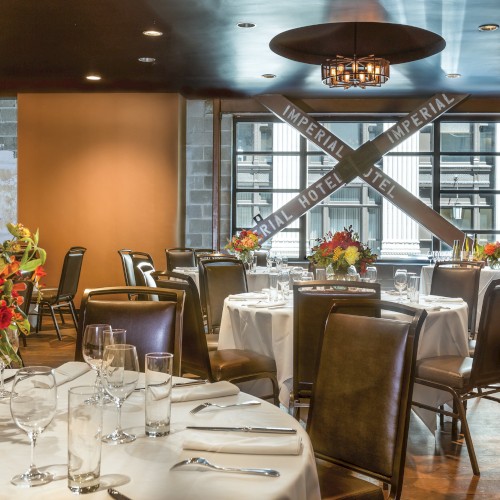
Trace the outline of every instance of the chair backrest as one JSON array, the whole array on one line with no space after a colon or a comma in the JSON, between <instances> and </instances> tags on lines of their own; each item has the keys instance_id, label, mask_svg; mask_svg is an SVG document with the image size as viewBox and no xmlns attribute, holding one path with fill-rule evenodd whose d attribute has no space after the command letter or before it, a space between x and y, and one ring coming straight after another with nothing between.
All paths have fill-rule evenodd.
<instances>
[{"instance_id":1,"label":"chair backrest","mask_svg":"<svg viewBox=\"0 0 500 500\"><path fill-rule=\"evenodd\" d=\"M336 301L328 318L318 357L318 370L308 417L307 430L317 457L391 484L390 497L399 499L402 487L418 339L423 322L427 314L425 310L418 310L396 303L365 299ZM379 310L382 317L369 317L357 314L362 308ZM405 319L399 320L383 318L384 309L403 314ZM353 315L347 313L351 308L356 311Z\"/></svg>"},{"instance_id":2,"label":"chair backrest","mask_svg":"<svg viewBox=\"0 0 500 500\"><path fill-rule=\"evenodd\" d=\"M82 247L71 247L66 254L64 260L58 288L58 299L63 299L72 300L75 296L77 292L84 255L86 249Z\"/></svg>"},{"instance_id":3,"label":"chair backrest","mask_svg":"<svg viewBox=\"0 0 500 500\"><path fill-rule=\"evenodd\" d=\"M182 323L184 300L184 292L177 290L164 290L147 287L126 287L110 287L85 290L81 304L75 354L75 360L83 361L82 348L82 337L86 325L100 323L109 324L114 328L123 328L127 330L126 337L127 342L136 346L139 358L140 369L144 372L145 354L152 352L170 352L174 354L174 374L179 376L182 352ZM159 301L139 301L119 300L120 296L131 294L149 295L154 294L163 299Z\"/></svg>"},{"instance_id":4,"label":"chair backrest","mask_svg":"<svg viewBox=\"0 0 500 500\"><path fill-rule=\"evenodd\" d=\"M295 399L302 397L310 397L313 383L317 370L317 360L319 345L332 304L336 299L347 298L363 298L380 299L381 293L380 283L348 282L327 280L320 281L294 282L293 287L293 298L294 302L293 319L293 340L294 344L293 355L293 395Z\"/></svg>"},{"instance_id":5,"label":"chair backrest","mask_svg":"<svg viewBox=\"0 0 500 500\"><path fill-rule=\"evenodd\" d=\"M469 312L468 319L468 327L469 331L474 331L476 323L477 307L480 275L481 267L480 263L466 261L462 265L450 266L451 262L439 262L435 265L432 276L430 294L435 295L449 297L460 297L467 303Z\"/></svg>"},{"instance_id":6,"label":"chair backrest","mask_svg":"<svg viewBox=\"0 0 500 500\"><path fill-rule=\"evenodd\" d=\"M165 249L166 257L167 271L173 271L177 267L192 267L196 266L196 262L195 253L194 249L190 248L171 248Z\"/></svg>"},{"instance_id":7,"label":"chair backrest","mask_svg":"<svg viewBox=\"0 0 500 500\"><path fill-rule=\"evenodd\" d=\"M193 279L187 275L170 271L154 272L152 276L156 283L157 287L164 288L181 290L185 292L185 298L182 337L182 372L193 374L206 379L213 381L206 337L202 314L200 299L197 286Z\"/></svg>"},{"instance_id":8,"label":"chair backrest","mask_svg":"<svg viewBox=\"0 0 500 500\"><path fill-rule=\"evenodd\" d=\"M136 284L135 278L134 267L131 255L133 250L126 249L122 249L117 251L121 258L125 281L126 286L135 286Z\"/></svg>"},{"instance_id":9,"label":"chair backrest","mask_svg":"<svg viewBox=\"0 0 500 500\"><path fill-rule=\"evenodd\" d=\"M195 248L194 250L196 262L196 266L198 263L200 258L207 255L211 255L216 253L216 250L215 250L211 248Z\"/></svg>"},{"instance_id":10,"label":"chair backrest","mask_svg":"<svg viewBox=\"0 0 500 500\"><path fill-rule=\"evenodd\" d=\"M213 260L201 259L199 265L199 278L200 288L203 292L206 303L206 307L207 321L209 332L215 332L220 326L224 301L228 295L233 294L243 293L248 291L246 272L243 264L240 260L231 258L220 258Z\"/></svg>"},{"instance_id":11,"label":"chair backrest","mask_svg":"<svg viewBox=\"0 0 500 500\"><path fill-rule=\"evenodd\" d=\"M470 388L492 384L500 383L500 279L491 281L485 293L480 320L479 328L477 334L470 380L469 383Z\"/></svg>"},{"instance_id":12,"label":"chair backrest","mask_svg":"<svg viewBox=\"0 0 500 500\"><path fill-rule=\"evenodd\" d=\"M132 260L134 274L136 285L140 284L143 278L141 273L137 267L140 263L146 262L150 264L154 269L154 263L151 255L145 252L132 251L130 255Z\"/></svg>"},{"instance_id":13,"label":"chair backrest","mask_svg":"<svg viewBox=\"0 0 500 500\"><path fill-rule=\"evenodd\" d=\"M156 283L151 274L156 271L153 266L148 261L139 262L136 266L137 276L140 278L136 284L139 286L156 287ZM158 295L145 295L141 294L136 297L137 300L159 300Z\"/></svg>"},{"instance_id":14,"label":"chair backrest","mask_svg":"<svg viewBox=\"0 0 500 500\"><path fill-rule=\"evenodd\" d=\"M266 267L267 265L267 260L268 252L265 250L257 250L253 252L256 257L256 265L260 267Z\"/></svg>"}]
</instances>

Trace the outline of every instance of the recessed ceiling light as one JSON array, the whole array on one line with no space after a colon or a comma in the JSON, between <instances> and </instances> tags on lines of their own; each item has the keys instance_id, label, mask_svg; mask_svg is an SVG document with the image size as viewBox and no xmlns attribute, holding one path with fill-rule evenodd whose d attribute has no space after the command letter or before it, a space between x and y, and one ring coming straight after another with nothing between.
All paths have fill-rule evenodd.
<instances>
[{"instance_id":1,"label":"recessed ceiling light","mask_svg":"<svg viewBox=\"0 0 500 500\"><path fill-rule=\"evenodd\" d=\"M458 73L448 73L450 74L446 74L446 77L450 79L456 79L461 77L462 75Z\"/></svg>"},{"instance_id":2,"label":"recessed ceiling light","mask_svg":"<svg viewBox=\"0 0 500 500\"><path fill-rule=\"evenodd\" d=\"M494 23L488 23L486 24L481 25L477 28L481 31L494 31L498 29L499 27L499 25Z\"/></svg>"},{"instance_id":3,"label":"recessed ceiling light","mask_svg":"<svg viewBox=\"0 0 500 500\"><path fill-rule=\"evenodd\" d=\"M274 74L262 74L261 77L264 78L268 79L272 79L278 77Z\"/></svg>"},{"instance_id":4,"label":"recessed ceiling light","mask_svg":"<svg viewBox=\"0 0 500 500\"><path fill-rule=\"evenodd\" d=\"M237 24L238 27L243 28L254 28L256 25L254 23L248 22L241 22Z\"/></svg>"},{"instance_id":5,"label":"recessed ceiling light","mask_svg":"<svg viewBox=\"0 0 500 500\"><path fill-rule=\"evenodd\" d=\"M140 57L137 59L141 62L146 63L153 63L157 60L155 58L151 57Z\"/></svg>"},{"instance_id":6,"label":"recessed ceiling light","mask_svg":"<svg viewBox=\"0 0 500 500\"><path fill-rule=\"evenodd\" d=\"M97 81L101 80L101 76L96 74L90 74L85 77L88 80L93 81Z\"/></svg>"},{"instance_id":7,"label":"recessed ceiling light","mask_svg":"<svg viewBox=\"0 0 500 500\"><path fill-rule=\"evenodd\" d=\"M163 32L156 30L151 29L149 30L142 31L145 36L158 37L163 35Z\"/></svg>"}]
</instances>

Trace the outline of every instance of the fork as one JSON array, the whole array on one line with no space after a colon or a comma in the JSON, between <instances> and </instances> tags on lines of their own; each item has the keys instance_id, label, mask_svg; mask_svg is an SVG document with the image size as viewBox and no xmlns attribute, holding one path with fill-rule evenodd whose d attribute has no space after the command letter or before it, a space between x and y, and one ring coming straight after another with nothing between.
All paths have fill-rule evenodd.
<instances>
[{"instance_id":1,"label":"fork","mask_svg":"<svg viewBox=\"0 0 500 500\"><path fill-rule=\"evenodd\" d=\"M263 475L269 477L278 477L281 475L278 471L271 469L245 468L225 467L219 466L211 463L204 458L200 457L196 457L194 458L186 459L172 466L170 470L179 469L184 468L199 471L213 470L221 472L240 473L244 474Z\"/></svg>"},{"instance_id":2,"label":"fork","mask_svg":"<svg viewBox=\"0 0 500 500\"><path fill-rule=\"evenodd\" d=\"M190 414L195 414L208 407L215 407L223 409L224 408L243 406L259 405L262 403L261 402L253 400L249 401L242 402L225 405L222 405L214 403L206 402L199 405L194 408L190 411Z\"/></svg>"}]
</instances>

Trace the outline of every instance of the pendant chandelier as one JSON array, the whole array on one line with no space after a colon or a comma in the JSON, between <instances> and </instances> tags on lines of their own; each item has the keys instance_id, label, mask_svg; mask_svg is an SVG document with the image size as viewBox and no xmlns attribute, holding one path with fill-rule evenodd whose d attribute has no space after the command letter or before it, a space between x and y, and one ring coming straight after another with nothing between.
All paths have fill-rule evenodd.
<instances>
[{"instance_id":1,"label":"pendant chandelier","mask_svg":"<svg viewBox=\"0 0 500 500\"><path fill-rule=\"evenodd\" d=\"M342 87L346 90L351 87L359 87L364 89L368 86L373 87L379 87L389 79L390 67L389 61L383 58L377 57L374 54L363 57L357 57L357 23L354 23L353 38L353 56L349 57L337 55L335 58L328 59L321 66L322 82L331 88L336 87Z\"/></svg>"}]
</instances>

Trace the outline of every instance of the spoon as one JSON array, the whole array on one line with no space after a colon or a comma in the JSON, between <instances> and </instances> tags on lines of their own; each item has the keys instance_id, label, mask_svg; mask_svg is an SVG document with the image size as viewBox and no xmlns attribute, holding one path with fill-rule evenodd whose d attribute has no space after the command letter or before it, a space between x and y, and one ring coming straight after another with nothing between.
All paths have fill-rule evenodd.
<instances>
[{"instance_id":1,"label":"spoon","mask_svg":"<svg viewBox=\"0 0 500 500\"><path fill-rule=\"evenodd\" d=\"M281 475L278 471L271 469L249 468L225 467L219 466L208 462L205 458L199 457L187 459L172 466L170 470L186 468L187 469L198 471L203 471L212 470L221 472L240 473L246 474L261 475L269 477L278 477Z\"/></svg>"}]
</instances>

